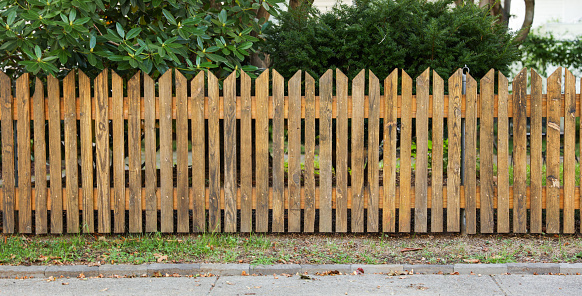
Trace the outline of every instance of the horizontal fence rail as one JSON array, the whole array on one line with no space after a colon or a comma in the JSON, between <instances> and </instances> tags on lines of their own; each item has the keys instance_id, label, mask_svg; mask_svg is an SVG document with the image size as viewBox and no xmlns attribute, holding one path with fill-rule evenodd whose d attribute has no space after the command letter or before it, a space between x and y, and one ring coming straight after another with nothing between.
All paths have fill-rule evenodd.
<instances>
[{"instance_id":1,"label":"horizontal fence rail","mask_svg":"<svg viewBox=\"0 0 582 296\"><path fill-rule=\"evenodd\" d=\"M234 73L221 82L212 74L200 73L189 81L178 71L168 71L156 81L140 72L127 81L107 69L93 80L81 72L71 72L61 81L49 76L45 82L24 74L13 83L10 77L0 74L2 168L0 197L3 233L39 233L241 232L458 232L465 226L467 233L574 233L580 231L580 142L580 94L576 94L576 78L567 70L559 69L546 79L547 91L543 92L542 78L534 71L522 70L513 80L510 91L508 78L492 70L478 82L467 73L465 90L462 70L457 71L445 82L437 73L428 69L414 80L404 71L395 70L382 81L371 72L363 71L350 81L340 70L326 72L319 80L319 89L310 75L299 71L287 81L274 70L265 70L254 82L245 72Z\"/></svg>"}]
</instances>

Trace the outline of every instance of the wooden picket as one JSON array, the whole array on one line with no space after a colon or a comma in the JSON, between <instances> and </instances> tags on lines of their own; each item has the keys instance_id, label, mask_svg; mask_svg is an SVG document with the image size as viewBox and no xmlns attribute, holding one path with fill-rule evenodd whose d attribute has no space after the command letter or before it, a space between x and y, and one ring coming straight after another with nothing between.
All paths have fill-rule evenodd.
<instances>
[{"instance_id":1,"label":"wooden picket","mask_svg":"<svg viewBox=\"0 0 582 296\"><path fill-rule=\"evenodd\" d=\"M384 79L382 89L375 73L363 71L351 80L339 70L327 72L318 79L319 89L311 75L299 71L287 82L277 71L265 71L254 81L245 72L233 73L222 81L210 73L198 73L189 83L185 75L175 70L165 72L157 81L140 72L125 82L118 74L105 70L93 80L80 71L67 73L62 83L54 77L33 80L26 74L13 81L0 73L2 156L2 228L4 233L66 233L183 232L426 232L459 232L464 225L468 233L576 233L581 190L576 184L576 146L582 139L576 137L576 122L582 113L574 75L560 68L547 79L547 94L542 94L542 78L532 69L529 79L525 68L513 79L511 95L507 77L492 70L478 81L466 73L466 91L462 87L463 71L457 70L448 80L448 90L439 74L428 69L415 79L417 93L413 95L413 78L402 70L400 86L397 69ZM545 140L546 184L542 182ZM465 144L461 146L463 117L465 121ZM461 184L461 165L466 173ZM445 155L445 138L449 144ZM464 162L460 157L464 146Z\"/></svg>"}]
</instances>

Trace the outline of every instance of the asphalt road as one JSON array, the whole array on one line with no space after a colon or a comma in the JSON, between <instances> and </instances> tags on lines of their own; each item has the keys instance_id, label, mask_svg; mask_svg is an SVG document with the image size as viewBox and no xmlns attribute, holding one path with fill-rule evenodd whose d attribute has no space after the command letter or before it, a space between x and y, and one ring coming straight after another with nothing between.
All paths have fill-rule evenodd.
<instances>
[{"instance_id":1,"label":"asphalt road","mask_svg":"<svg viewBox=\"0 0 582 296\"><path fill-rule=\"evenodd\" d=\"M462 275L423 275L391 276L371 275L310 276L309 280L302 279L298 276L232 276L197 278L180 277L154 278L90 278L86 279L64 278L54 280L40 279L26 279L22 280L0 279L0 295L275 295L279 296L288 295L582 295L582 276L536 275L500 275L494 276Z\"/></svg>"}]
</instances>

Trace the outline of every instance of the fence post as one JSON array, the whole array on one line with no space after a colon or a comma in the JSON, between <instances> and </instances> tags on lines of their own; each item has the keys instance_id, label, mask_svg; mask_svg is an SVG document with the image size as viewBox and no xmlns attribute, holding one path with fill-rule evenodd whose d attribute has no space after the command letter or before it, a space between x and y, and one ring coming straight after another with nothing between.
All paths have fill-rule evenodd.
<instances>
[{"instance_id":1,"label":"fence post","mask_svg":"<svg viewBox=\"0 0 582 296\"><path fill-rule=\"evenodd\" d=\"M465 118L461 118L461 157L460 170L461 174L460 178L461 182L461 186L465 186L465 148ZM466 213L465 208L460 208L461 232L462 236L467 234L466 223ZM462 95L466 95L466 90L467 74L470 70L466 64L463 68L462 81ZM466 201L465 206L466 208ZM465 197L466 199L466 194Z\"/></svg>"}]
</instances>

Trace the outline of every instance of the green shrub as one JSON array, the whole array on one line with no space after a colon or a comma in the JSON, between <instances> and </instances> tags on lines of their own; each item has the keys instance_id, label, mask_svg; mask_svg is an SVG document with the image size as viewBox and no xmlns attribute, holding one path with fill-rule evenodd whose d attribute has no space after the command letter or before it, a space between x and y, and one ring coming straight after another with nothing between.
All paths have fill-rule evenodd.
<instances>
[{"instance_id":1,"label":"green shrub","mask_svg":"<svg viewBox=\"0 0 582 296\"><path fill-rule=\"evenodd\" d=\"M265 0L261 2L249 0L225 0L221 1L185 0L41 0L2 0L0 6L0 68L11 76L27 71L34 73L54 74L73 68L78 68L93 76L106 67L127 75L135 73L138 69L155 77L172 66L192 75L201 70L211 69L220 77L224 77L234 70L243 69L249 71L257 69L247 65L246 59L255 49L264 21L256 18L256 10L262 5L271 13L277 15L276 6L283 0Z\"/></svg>"},{"instance_id":2,"label":"green shrub","mask_svg":"<svg viewBox=\"0 0 582 296\"><path fill-rule=\"evenodd\" d=\"M381 79L390 74L394 68L402 68L414 79L428 67L435 69L444 79L466 64L474 77L479 78L486 74L489 69L494 68L508 74L510 64L519 58L513 36L503 26L495 24L495 18L475 5L469 4L455 7L452 0L443 0L432 2L421 0L371 0L358 2L355 6L337 5L329 12L322 14L312 9L301 9L281 14L278 23L266 31L266 39L262 50L270 55L273 67L285 77L290 77L298 70L306 71L316 78L328 69L338 68L352 79L362 69L370 69Z\"/></svg>"},{"instance_id":3,"label":"green shrub","mask_svg":"<svg viewBox=\"0 0 582 296\"><path fill-rule=\"evenodd\" d=\"M582 71L582 35L570 40L561 40L550 34L546 35L532 34L530 33L522 45L522 49L524 54L523 63L523 67L531 67L539 71L540 75L547 76L546 69L549 65L560 66L566 67L572 70Z\"/></svg>"}]
</instances>

